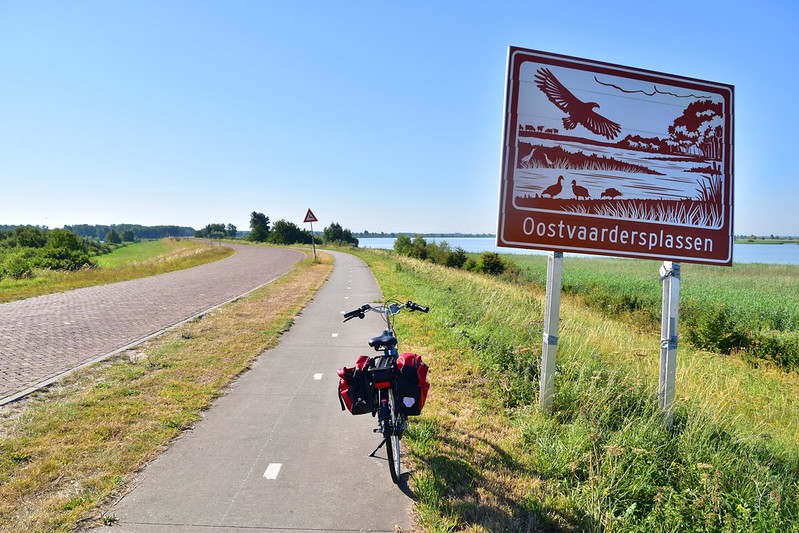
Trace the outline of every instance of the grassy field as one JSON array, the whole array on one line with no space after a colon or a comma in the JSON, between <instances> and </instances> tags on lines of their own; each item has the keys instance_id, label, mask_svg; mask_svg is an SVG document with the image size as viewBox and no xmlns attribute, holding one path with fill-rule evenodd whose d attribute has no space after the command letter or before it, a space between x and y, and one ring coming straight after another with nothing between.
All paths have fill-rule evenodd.
<instances>
[{"instance_id":1,"label":"grassy field","mask_svg":"<svg viewBox=\"0 0 799 533\"><path fill-rule=\"evenodd\" d=\"M397 325L403 348L421 353L430 365L431 392L423 416L414 422L406 435L415 468L410 484L417 497L421 528L436 531L799 531L799 376L766 368L753 369L740 360L681 347L677 375L677 399L674 430L666 432L655 404L659 357L659 336L582 304L582 299L565 295L562 307L554 415L545 415L537 408L544 291L379 252L363 252L387 297L407 298L433 306L430 315L406 315Z\"/></svg>"},{"instance_id":2,"label":"grassy field","mask_svg":"<svg viewBox=\"0 0 799 533\"><path fill-rule=\"evenodd\" d=\"M186 245L198 243L192 241L164 239L160 240L143 241L118 248L111 253L95 257L94 260L99 267L104 268L118 268L131 263L145 261L155 257L165 255L177 248Z\"/></svg>"},{"instance_id":3,"label":"grassy field","mask_svg":"<svg viewBox=\"0 0 799 533\"><path fill-rule=\"evenodd\" d=\"M326 278L333 264L329 256L322 255L319 263L307 258L288 274L248 295L113 359L76 372L49 389L21 402L0 409L0 532L69 531L82 524L113 523L114 517L102 514L102 506L126 489L139 469L163 450L180 432L192 426L238 374L244 371L258 354L276 344L279 337Z\"/></svg>"},{"instance_id":4,"label":"grassy field","mask_svg":"<svg viewBox=\"0 0 799 533\"><path fill-rule=\"evenodd\" d=\"M93 258L99 267L72 272L39 270L33 278L16 280L8 278L0 280L0 303L91 286L135 279L188 268L224 258L234 253L232 249L225 247L213 247L194 241L170 239L164 239L157 241L146 241L121 247L109 254Z\"/></svg>"},{"instance_id":5,"label":"grassy field","mask_svg":"<svg viewBox=\"0 0 799 533\"><path fill-rule=\"evenodd\" d=\"M764 360L773 362L785 370L799 370L799 265L738 264L731 268L689 264L682 264L680 324L683 337L697 347L725 354L739 352L751 363L757 364ZM660 331L662 287L658 280L661 263L656 261L567 257L564 261L563 276L563 292L580 297L588 305L614 317L624 317L649 331ZM546 256L503 255L504 259L511 259L521 268L523 278L544 287L546 278Z\"/></svg>"},{"instance_id":6,"label":"grassy field","mask_svg":"<svg viewBox=\"0 0 799 533\"><path fill-rule=\"evenodd\" d=\"M756 244L799 244L799 238L763 238L739 237L735 239L735 243Z\"/></svg>"}]
</instances>

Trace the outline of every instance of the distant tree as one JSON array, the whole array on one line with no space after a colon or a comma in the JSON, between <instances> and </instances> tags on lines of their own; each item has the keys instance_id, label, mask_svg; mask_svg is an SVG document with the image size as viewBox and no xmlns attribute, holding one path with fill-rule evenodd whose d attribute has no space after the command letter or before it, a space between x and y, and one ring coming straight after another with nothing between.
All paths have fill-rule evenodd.
<instances>
[{"instance_id":1,"label":"distant tree","mask_svg":"<svg viewBox=\"0 0 799 533\"><path fill-rule=\"evenodd\" d=\"M409 256L411 252L413 246L409 235L401 234L396 237L394 245L394 251L401 255Z\"/></svg>"},{"instance_id":2,"label":"distant tree","mask_svg":"<svg viewBox=\"0 0 799 533\"><path fill-rule=\"evenodd\" d=\"M292 222L281 219L275 222L269 234L268 242L275 244L293 244L297 243L310 244L312 241L312 237L309 231L300 228Z\"/></svg>"},{"instance_id":3,"label":"distant tree","mask_svg":"<svg viewBox=\"0 0 799 533\"><path fill-rule=\"evenodd\" d=\"M328 227L324 228L323 233L324 242L329 244L336 243L344 243L356 246L358 245L358 239L353 236L351 230L344 228L336 222L332 222Z\"/></svg>"},{"instance_id":4,"label":"distant tree","mask_svg":"<svg viewBox=\"0 0 799 533\"><path fill-rule=\"evenodd\" d=\"M225 224L221 223L210 223L200 230L195 232L195 237L200 238L220 238L226 235L226 228Z\"/></svg>"},{"instance_id":5,"label":"distant tree","mask_svg":"<svg viewBox=\"0 0 799 533\"><path fill-rule=\"evenodd\" d=\"M456 247L455 250L450 253L446 256L445 265L449 267L462 269L467 260L467 256L464 249L460 247Z\"/></svg>"},{"instance_id":6,"label":"distant tree","mask_svg":"<svg viewBox=\"0 0 799 533\"><path fill-rule=\"evenodd\" d=\"M259 213L254 211L251 213L250 224L250 232L248 236L248 239L255 242L265 242L269 236L270 230L270 225L269 218L262 213Z\"/></svg>"},{"instance_id":7,"label":"distant tree","mask_svg":"<svg viewBox=\"0 0 799 533\"><path fill-rule=\"evenodd\" d=\"M18 226L13 231L8 234L6 239L3 241L3 245L8 247L31 248L40 248L46 245L48 238L47 231L37 227L31 226Z\"/></svg>"},{"instance_id":8,"label":"distant tree","mask_svg":"<svg viewBox=\"0 0 799 533\"><path fill-rule=\"evenodd\" d=\"M342 240L343 230L340 224L333 222L328 226L324 228L323 233L323 237L325 242L333 242L337 240Z\"/></svg>"},{"instance_id":9,"label":"distant tree","mask_svg":"<svg viewBox=\"0 0 799 533\"><path fill-rule=\"evenodd\" d=\"M427 241L420 235L416 235L412 243L411 256L423 260L427 258L428 254L427 245Z\"/></svg>"},{"instance_id":10,"label":"distant tree","mask_svg":"<svg viewBox=\"0 0 799 533\"><path fill-rule=\"evenodd\" d=\"M237 236L237 227L231 223L228 223L226 229L226 236L230 238L236 238Z\"/></svg>"},{"instance_id":11,"label":"distant tree","mask_svg":"<svg viewBox=\"0 0 799 533\"><path fill-rule=\"evenodd\" d=\"M119 235L129 229L133 231L136 238L153 239L158 239L171 236L176 237L187 237L195 234L195 230L189 227L171 226L143 226L136 224L97 225L77 224L79 225L65 226L63 227L80 236L102 239L110 229L114 229Z\"/></svg>"},{"instance_id":12,"label":"distant tree","mask_svg":"<svg viewBox=\"0 0 799 533\"><path fill-rule=\"evenodd\" d=\"M58 248L76 251L85 251L86 247L85 242L80 237L69 231L64 229L56 229L50 231L48 235L47 248Z\"/></svg>"},{"instance_id":13,"label":"distant tree","mask_svg":"<svg viewBox=\"0 0 799 533\"><path fill-rule=\"evenodd\" d=\"M120 244L121 242L121 238L117 233L112 227L107 233L104 240L108 243L115 244Z\"/></svg>"},{"instance_id":14,"label":"distant tree","mask_svg":"<svg viewBox=\"0 0 799 533\"><path fill-rule=\"evenodd\" d=\"M121 238L123 242L134 242L135 240L135 236L134 232L130 229L127 229L122 232Z\"/></svg>"}]
</instances>

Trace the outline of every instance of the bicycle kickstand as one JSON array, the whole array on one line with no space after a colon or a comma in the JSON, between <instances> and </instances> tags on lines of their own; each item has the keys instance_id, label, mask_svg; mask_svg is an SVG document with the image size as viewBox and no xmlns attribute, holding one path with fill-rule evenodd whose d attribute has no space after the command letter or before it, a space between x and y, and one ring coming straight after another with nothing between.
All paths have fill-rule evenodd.
<instances>
[{"instance_id":1,"label":"bicycle kickstand","mask_svg":"<svg viewBox=\"0 0 799 533\"><path fill-rule=\"evenodd\" d=\"M369 454L369 457L374 457L376 452L382 447L386 444L386 439L384 438L374 451Z\"/></svg>"}]
</instances>

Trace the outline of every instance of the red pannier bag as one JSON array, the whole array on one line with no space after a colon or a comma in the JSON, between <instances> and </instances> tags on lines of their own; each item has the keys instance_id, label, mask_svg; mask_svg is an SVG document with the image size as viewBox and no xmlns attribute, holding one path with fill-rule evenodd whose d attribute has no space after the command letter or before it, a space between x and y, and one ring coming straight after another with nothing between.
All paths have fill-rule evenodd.
<instances>
[{"instance_id":1,"label":"red pannier bag","mask_svg":"<svg viewBox=\"0 0 799 533\"><path fill-rule=\"evenodd\" d=\"M358 356L355 367L343 367L338 369L337 373L340 378L338 389L338 395L342 410L348 409L353 415L371 413L374 402L374 389L371 385L368 378L367 369L369 365L369 358L366 356Z\"/></svg>"},{"instance_id":2,"label":"red pannier bag","mask_svg":"<svg viewBox=\"0 0 799 533\"><path fill-rule=\"evenodd\" d=\"M411 353L402 353L397 360L397 389L398 403L407 416L419 416L423 408L429 388L429 384L427 380L428 367L422 360L421 356Z\"/></svg>"}]
</instances>

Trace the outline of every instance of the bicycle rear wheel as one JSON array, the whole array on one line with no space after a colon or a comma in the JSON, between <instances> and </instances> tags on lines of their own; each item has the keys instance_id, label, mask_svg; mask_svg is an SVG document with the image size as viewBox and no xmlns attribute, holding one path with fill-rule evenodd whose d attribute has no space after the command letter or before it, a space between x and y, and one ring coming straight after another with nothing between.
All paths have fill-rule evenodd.
<instances>
[{"instance_id":1,"label":"bicycle rear wheel","mask_svg":"<svg viewBox=\"0 0 799 533\"><path fill-rule=\"evenodd\" d=\"M401 426L402 422L401 417L393 388L388 393L389 400L390 428L390 434L385 435L389 466L392 479L395 484L399 484L401 473L401 456L400 441L402 430Z\"/></svg>"}]
</instances>

